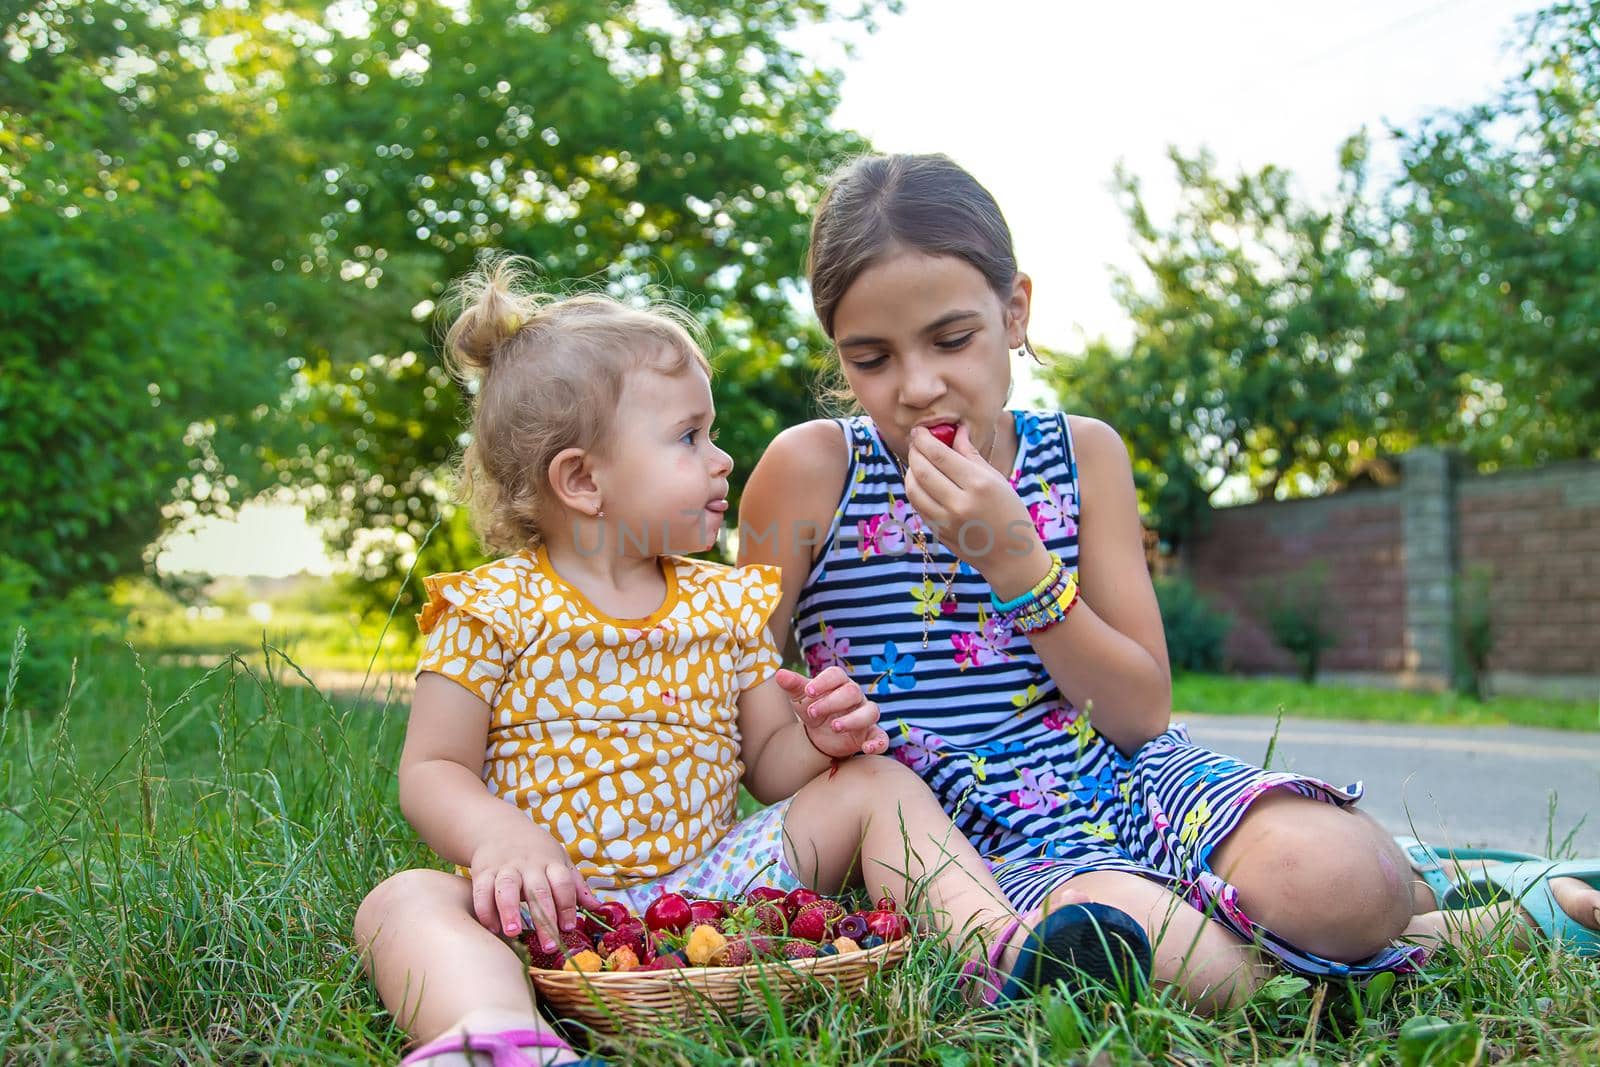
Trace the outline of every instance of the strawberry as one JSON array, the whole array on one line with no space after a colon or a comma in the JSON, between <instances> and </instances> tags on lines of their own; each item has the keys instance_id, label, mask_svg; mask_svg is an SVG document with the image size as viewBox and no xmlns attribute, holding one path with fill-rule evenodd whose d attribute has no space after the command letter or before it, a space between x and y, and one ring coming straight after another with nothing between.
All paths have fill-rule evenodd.
<instances>
[{"instance_id":1,"label":"strawberry","mask_svg":"<svg viewBox=\"0 0 1600 1067\"><path fill-rule=\"evenodd\" d=\"M818 906L811 906L800 911L789 923L789 933L791 937L814 943L823 941L827 936L828 922L825 910Z\"/></svg>"},{"instance_id":2,"label":"strawberry","mask_svg":"<svg viewBox=\"0 0 1600 1067\"><path fill-rule=\"evenodd\" d=\"M598 951L605 957L620 948L625 947L632 949L636 956L642 958L648 954L647 945L649 941L644 928L636 919L631 921L605 934L600 940L597 946Z\"/></svg>"},{"instance_id":3,"label":"strawberry","mask_svg":"<svg viewBox=\"0 0 1600 1067\"><path fill-rule=\"evenodd\" d=\"M798 914L810 911L818 911L822 913L826 923L830 929L836 922L846 914L844 907L837 901L824 898L802 908Z\"/></svg>"},{"instance_id":4,"label":"strawberry","mask_svg":"<svg viewBox=\"0 0 1600 1067\"><path fill-rule=\"evenodd\" d=\"M528 952L530 966L537 969L560 970L567 956L560 948L547 952L539 945L537 935L532 931L526 931L519 938Z\"/></svg>"},{"instance_id":5,"label":"strawberry","mask_svg":"<svg viewBox=\"0 0 1600 1067\"><path fill-rule=\"evenodd\" d=\"M749 943L752 956L757 959L775 956L774 942L772 938L758 935L750 938Z\"/></svg>"},{"instance_id":6,"label":"strawberry","mask_svg":"<svg viewBox=\"0 0 1600 1067\"><path fill-rule=\"evenodd\" d=\"M745 941L731 941L719 956L716 962L724 966L742 966L748 964L752 957L751 945Z\"/></svg>"},{"instance_id":7,"label":"strawberry","mask_svg":"<svg viewBox=\"0 0 1600 1067\"><path fill-rule=\"evenodd\" d=\"M594 942L580 930L576 929L564 932L559 936L562 943L561 952L566 956L570 956L579 952L594 949Z\"/></svg>"},{"instance_id":8,"label":"strawberry","mask_svg":"<svg viewBox=\"0 0 1600 1067\"><path fill-rule=\"evenodd\" d=\"M762 931L773 936L781 936L786 932L787 921L781 906L775 903L763 903L754 906L752 910L756 917L758 928Z\"/></svg>"},{"instance_id":9,"label":"strawberry","mask_svg":"<svg viewBox=\"0 0 1600 1067\"><path fill-rule=\"evenodd\" d=\"M680 969L686 966L684 960L675 954L667 953L657 957L642 969L656 971L670 969Z\"/></svg>"},{"instance_id":10,"label":"strawberry","mask_svg":"<svg viewBox=\"0 0 1600 1067\"><path fill-rule=\"evenodd\" d=\"M785 958L789 960L795 960L813 958L818 955L819 950L817 945L803 941L791 941L784 945L783 953Z\"/></svg>"},{"instance_id":11,"label":"strawberry","mask_svg":"<svg viewBox=\"0 0 1600 1067\"><path fill-rule=\"evenodd\" d=\"M721 902L712 900L696 900L689 903L691 919L690 925L710 924L714 925L724 916L725 910Z\"/></svg>"},{"instance_id":12,"label":"strawberry","mask_svg":"<svg viewBox=\"0 0 1600 1067\"><path fill-rule=\"evenodd\" d=\"M928 427L931 434L938 440L947 447L953 447L957 432L957 425L949 423L940 423Z\"/></svg>"}]
</instances>

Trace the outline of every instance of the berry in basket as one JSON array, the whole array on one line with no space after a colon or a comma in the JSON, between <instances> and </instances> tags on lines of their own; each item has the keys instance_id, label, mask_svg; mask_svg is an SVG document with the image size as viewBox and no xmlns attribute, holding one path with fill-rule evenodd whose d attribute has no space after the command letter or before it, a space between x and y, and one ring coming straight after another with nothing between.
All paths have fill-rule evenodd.
<instances>
[{"instance_id":1,"label":"berry in basket","mask_svg":"<svg viewBox=\"0 0 1600 1067\"><path fill-rule=\"evenodd\" d=\"M660 893L640 917L632 915L624 905L614 902L581 912L577 929L563 934L560 950L543 952L531 930L522 936L533 969L593 972L656 971L689 968L735 967L768 961L798 961L874 948L909 935L911 925L890 898L881 898L873 909L848 913L843 904L804 887L786 892L770 887L756 887L741 901L690 899L675 893Z\"/></svg>"}]
</instances>

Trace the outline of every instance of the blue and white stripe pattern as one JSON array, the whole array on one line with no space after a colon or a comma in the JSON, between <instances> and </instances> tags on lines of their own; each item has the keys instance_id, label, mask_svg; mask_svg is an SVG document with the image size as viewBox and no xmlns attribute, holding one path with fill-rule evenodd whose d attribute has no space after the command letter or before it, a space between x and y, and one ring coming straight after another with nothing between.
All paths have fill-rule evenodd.
<instances>
[{"instance_id":1,"label":"blue and white stripe pattern","mask_svg":"<svg viewBox=\"0 0 1600 1067\"><path fill-rule=\"evenodd\" d=\"M866 416L837 420L850 449L845 492L796 608L795 636L812 673L837 663L879 703L894 756L921 773L961 831L996 865L996 876L1018 909L1029 910L1065 879L1092 870L1123 870L1160 881L1296 969L1310 974L1359 973L1413 967L1416 951L1395 949L1356 965L1345 965L1300 952L1251 923L1238 907L1236 891L1211 873L1207 859L1257 796L1278 787L1346 806L1360 797L1359 784L1342 790L1306 776L1268 772L1193 745L1178 726L1126 758L1092 729L1088 716L1065 700L1024 636L1008 634L993 625L987 583L926 532L927 560L911 536L923 527L906 499L900 468ZM1067 421L1060 412L1013 412L1020 447L1011 480L1047 547L1074 571L1078 563L1079 485ZM1003 551L1010 531L971 529L970 545L992 534ZM948 578L950 597L939 598Z\"/></svg>"}]
</instances>

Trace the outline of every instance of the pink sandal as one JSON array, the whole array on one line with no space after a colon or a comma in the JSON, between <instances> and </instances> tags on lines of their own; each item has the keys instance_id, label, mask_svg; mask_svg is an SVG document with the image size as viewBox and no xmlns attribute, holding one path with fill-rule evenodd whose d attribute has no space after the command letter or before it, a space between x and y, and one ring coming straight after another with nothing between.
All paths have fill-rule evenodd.
<instances>
[{"instance_id":1,"label":"pink sandal","mask_svg":"<svg viewBox=\"0 0 1600 1067\"><path fill-rule=\"evenodd\" d=\"M545 1061L532 1059L519 1050L526 1048L540 1048L572 1051L572 1046L553 1032L531 1029L512 1029L491 1033L464 1033L445 1036L413 1051L399 1062L404 1067L441 1055L455 1053L488 1053L490 1067L535 1067ZM591 1057L568 1062L573 1067L605 1067L604 1061Z\"/></svg>"}]
</instances>

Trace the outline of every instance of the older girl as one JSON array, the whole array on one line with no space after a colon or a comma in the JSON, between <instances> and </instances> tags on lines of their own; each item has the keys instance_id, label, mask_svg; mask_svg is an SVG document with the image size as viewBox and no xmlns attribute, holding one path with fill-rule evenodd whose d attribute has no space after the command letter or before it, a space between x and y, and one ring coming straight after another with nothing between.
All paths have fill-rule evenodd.
<instances>
[{"instance_id":1,"label":"older girl","mask_svg":"<svg viewBox=\"0 0 1600 1067\"><path fill-rule=\"evenodd\" d=\"M1395 842L1355 806L1361 792L1298 774L1268 772L1195 745L1170 719L1170 679L1161 621L1146 567L1129 457L1115 429L1088 416L1008 409L1012 352L1029 353L1030 278L1017 270L1008 228L993 198L975 179L943 156L878 156L859 159L835 177L814 218L809 273L816 314L835 346L843 381L861 414L807 423L780 434L751 475L741 508L741 560L781 565L784 595L770 625L780 643L792 636L812 670L841 666L879 701L895 756L922 775L1022 910L1071 889L1137 916L1155 943L1155 975L1202 1009L1238 1002L1275 963L1316 976L1412 969L1426 949L1396 942L1405 933L1438 938L1446 928L1427 896L1414 908L1412 874Z\"/></svg>"}]
</instances>

